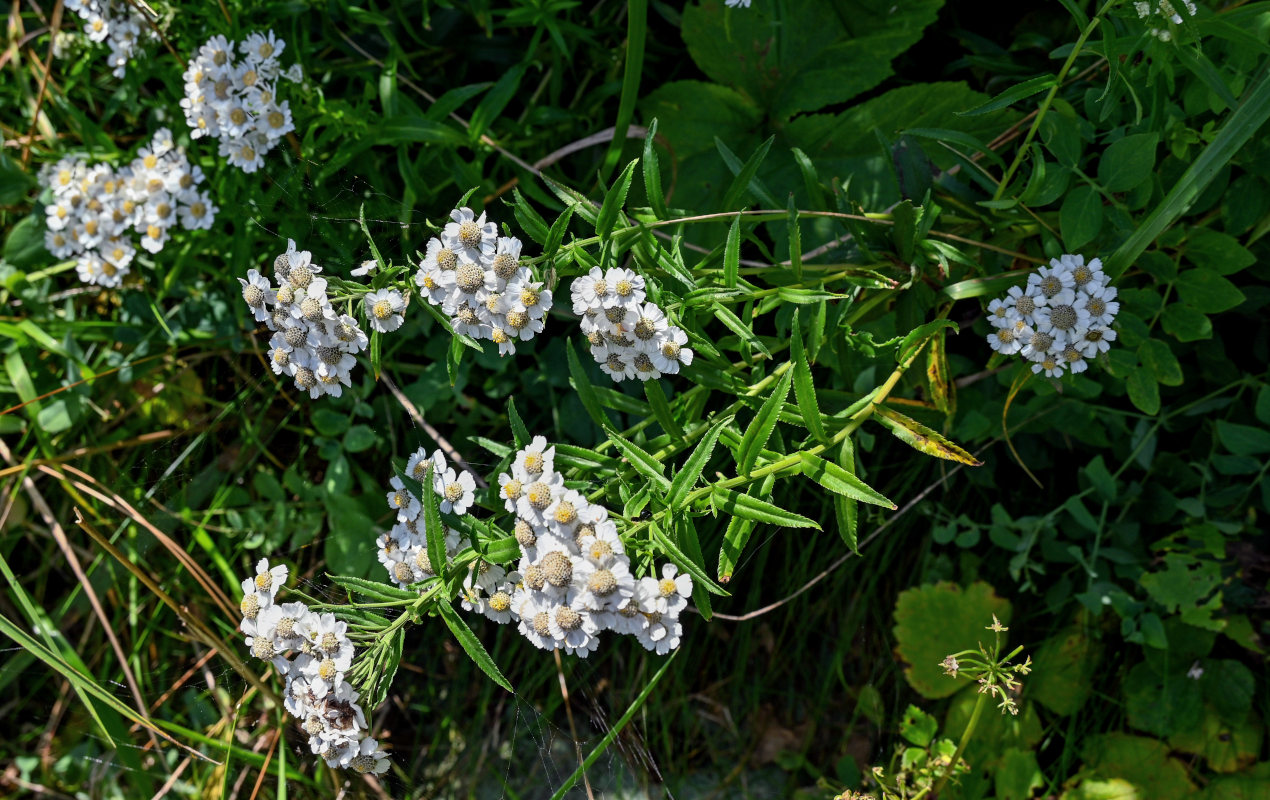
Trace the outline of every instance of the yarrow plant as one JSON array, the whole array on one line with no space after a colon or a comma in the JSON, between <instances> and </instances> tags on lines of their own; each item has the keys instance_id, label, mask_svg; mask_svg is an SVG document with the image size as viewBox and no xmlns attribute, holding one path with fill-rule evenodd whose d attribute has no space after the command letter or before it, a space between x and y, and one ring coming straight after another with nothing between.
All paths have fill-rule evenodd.
<instances>
[{"instance_id":1,"label":"yarrow plant","mask_svg":"<svg viewBox=\"0 0 1270 800\"><path fill-rule=\"evenodd\" d=\"M1158 17L1165 19L1173 25L1181 25L1185 20L1171 0L1142 0L1133 3L1134 9L1140 19L1151 19ZM1166 43L1172 39L1172 32L1166 28L1150 27L1149 34ZM1180 0L1180 8L1190 17L1195 16L1199 9L1191 0Z\"/></svg>"},{"instance_id":2,"label":"yarrow plant","mask_svg":"<svg viewBox=\"0 0 1270 800\"><path fill-rule=\"evenodd\" d=\"M585 657L598 648L600 632L607 630L635 636L644 647L663 655L678 647L683 633L679 617L692 593L692 579L672 564L663 565L659 575L636 579L616 525L606 510L565 485L564 475L554 470L555 448L539 435L517 452L510 471L498 475L498 495L507 511L516 516L512 531L521 555L514 571L479 559L465 575L459 597L463 608L503 624L516 624L521 634L538 647ZM438 575L429 558L423 502L397 477L391 478L387 506L397 514L395 526L377 539L378 558L394 583L403 588ZM441 512L464 516L474 503L475 481L470 473L448 467L441 450L429 455L421 448L408 459L405 473L425 486L430 482ZM459 551L461 532L446 526L444 536L447 563Z\"/></svg>"},{"instance_id":3,"label":"yarrow plant","mask_svg":"<svg viewBox=\"0 0 1270 800\"><path fill-rule=\"evenodd\" d=\"M66 0L64 7L78 15L83 21L83 34L94 43L106 43L109 49L107 61L115 78L124 78L127 66L141 43L148 40L152 41L158 39L139 7L124 0Z\"/></svg>"},{"instance_id":4,"label":"yarrow plant","mask_svg":"<svg viewBox=\"0 0 1270 800\"><path fill-rule=\"evenodd\" d=\"M345 678L353 663L354 645L347 634L348 625L330 613L318 613L302 602L279 604L276 596L288 578L287 566L270 566L267 559L260 559L254 576L243 579L240 629L246 636L245 643L254 657L270 663L285 679L284 702L286 710L298 720L308 736L311 752L322 757L328 766L353 769L357 772L383 774L389 767L388 756L369 735L367 720L357 692Z\"/></svg>"},{"instance_id":5,"label":"yarrow plant","mask_svg":"<svg viewBox=\"0 0 1270 800\"><path fill-rule=\"evenodd\" d=\"M657 304L648 302L645 279L629 269L615 266L606 270L594 266L587 274L574 279L571 286L572 312L582 317L581 327L590 344L590 352L603 371L617 383L630 377L644 381L658 378L665 374L677 374L681 365L691 365L695 353L684 345L688 342L686 333L678 327L669 325L665 314Z\"/></svg>"},{"instance_id":6,"label":"yarrow plant","mask_svg":"<svg viewBox=\"0 0 1270 800\"><path fill-rule=\"evenodd\" d=\"M369 340L356 319L348 313L337 313L327 292L328 280L320 275L322 267L314 262L309 251L297 250L294 240L288 240L287 250L274 259L273 271L277 286L255 269L248 270L246 278L239 278L243 299L257 321L262 322L273 332L268 353L269 363L275 374L293 378L295 387L315 399L323 395L341 396L344 387L351 386L351 373L357 362L356 355L366 350ZM401 325L400 311L405 302L398 294L390 292L381 298L375 293L367 294L364 306L373 329L381 331L394 330Z\"/></svg>"},{"instance_id":7,"label":"yarrow plant","mask_svg":"<svg viewBox=\"0 0 1270 800\"><path fill-rule=\"evenodd\" d=\"M517 341L527 341L543 330L546 314L552 305L552 292L535 279L530 269L521 264L522 241L515 237L500 236L497 226L482 213L478 216L468 207L453 210L439 237L432 238L426 245L426 253L419 253L418 270L414 278L421 294L432 306L438 306L451 318L450 323L456 333L497 343L500 356L515 354Z\"/></svg>"},{"instance_id":8,"label":"yarrow plant","mask_svg":"<svg viewBox=\"0 0 1270 800\"><path fill-rule=\"evenodd\" d=\"M988 307L988 320L994 329L986 337L992 349L1006 355L1019 355L1030 362L1033 374L1043 373L1048 377L1061 377L1066 370L1078 374L1088 369L1088 361L1106 352L1118 334L1111 326L1120 308L1115 287L1111 287L1098 259L1094 258L1087 265L1082 255L1064 255L1029 276L1025 287L1011 287L1006 296L992 300Z\"/></svg>"},{"instance_id":9,"label":"yarrow plant","mask_svg":"<svg viewBox=\"0 0 1270 800\"><path fill-rule=\"evenodd\" d=\"M40 182L53 193L52 203L46 206L45 246L56 258L76 257L78 275L83 282L116 288L130 272L137 253L136 235L141 248L153 254L163 250L176 224L187 230L210 229L218 210L208 193L197 188L205 181L201 168L190 164L183 151L174 144L170 130L161 128L129 164L117 170L105 164L90 165L82 159L67 157L43 169Z\"/></svg>"},{"instance_id":10,"label":"yarrow plant","mask_svg":"<svg viewBox=\"0 0 1270 800\"><path fill-rule=\"evenodd\" d=\"M278 79L296 82L303 80L303 71L298 63L283 72L279 59L287 44L270 30L265 33L252 33L243 42L234 42L221 35L214 36L205 43L190 61L184 74L185 96L180 102L193 139L209 136L220 140L219 153L229 164L251 174L262 166L264 157L294 126L288 101L277 99ZM242 55L241 59L235 58L235 50Z\"/></svg>"}]
</instances>

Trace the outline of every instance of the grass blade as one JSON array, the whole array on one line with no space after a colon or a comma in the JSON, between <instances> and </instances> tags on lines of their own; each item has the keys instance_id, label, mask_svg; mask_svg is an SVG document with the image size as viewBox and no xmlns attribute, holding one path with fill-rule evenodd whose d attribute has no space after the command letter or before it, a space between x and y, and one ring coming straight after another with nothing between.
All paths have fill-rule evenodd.
<instances>
[{"instance_id":1,"label":"grass blade","mask_svg":"<svg viewBox=\"0 0 1270 800\"><path fill-rule=\"evenodd\" d=\"M809 362L805 351L798 310L795 311L791 324L790 352L796 400L807 428L817 442L826 442L827 438L821 417Z\"/></svg>"},{"instance_id":2,"label":"grass blade","mask_svg":"<svg viewBox=\"0 0 1270 800\"><path fill-rule=\"evenodd\" d=\"M621 154L638 99L647 35L647 14L648 0L630 0L627 4L627 40L622 87L612 140L606 153L601 172L605 180L616 165Z\"/></svg>"}]
</instances>

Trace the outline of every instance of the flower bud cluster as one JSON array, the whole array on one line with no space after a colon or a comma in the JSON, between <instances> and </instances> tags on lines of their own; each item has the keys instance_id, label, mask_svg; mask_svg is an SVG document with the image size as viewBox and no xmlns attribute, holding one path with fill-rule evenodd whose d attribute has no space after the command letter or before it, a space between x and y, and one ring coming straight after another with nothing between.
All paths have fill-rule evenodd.
<instances>
[{"instance_id":1,"label":"flower bud cluster","mask_svg":"<svg viewBox=\"0 0 1270 800\"><path fill-rule=\"evenodd\" d=\"M1134 9L1140 19L1148 19L1156 16L1166 19L1174 25L1181 25L1184 20L1171 0L1141 0L1133 3ZM1149 34L1166 43L1172 39L1172 33L1166 28L1150 27ZM1180 6L1187 16L1195 16L1198 10L1196 5L1190 0L1180 0Z\"/></svg>"},{"instance_id":2,"label":"flower bud cluster","mask_svg":"<svg viewBox=\"0 0 1270 800\"><path fill-rule=\"evenodd\" d=\"M123 78L126 73L127 64L142 39L153 40L157 38L144 16L125 0L66 0L64 5L66 9L75 13L83 20L83 31L88 39L96 43L106 42L110 52L107 60L115 77Z\"/></svg>"},{"instance_id":3,"label":"flower bud cluster","mask_svg":"<svg viewBox=\"0 0 1270 800\"><path fill-rule=\"evenodd\" d=\"M276 91L279 78L298 83L304 77L298 63L284 73L278 60L287 44L270 32L252 34L238 44L221 35L212 36L191 59L184 75L185 97L180 103L193 138L209 136L220 139L219 154L232 165L252 174L263 165L263 158L294 126L288 102L278 100ZM234 58L236 49L242 56L241 60Z\"/></svg>"},{"instance_id":4,"label":"flower bud cluster","mask_svg":"<svg viewBox=\"0 0 1270 800\"><path fill-rule=\"evenodd\" d=\"M286 252L276 257L273 267L277 287L255 269L248 270L246 279L240 278L243 299L257 321L264 322L273 333L268 354L270 365L274 372L294 379L295 387L315 399L325 394L340 397L344 386L351 386L351 372L356 363L356 355L368 347L368 338L352 315L337 313L327 294L327 280L320 276L323 267L313 262L310 251L297 251L294 240L289 240Z\"/></svg>"},{"instance_id":5,"label":"flower bud cluster","mask_svg":"<svg viewBox=\"0 0 1270 800\"><path fill-rule=\"evenodd\" d=\"M520 264L522 244L518 238L499 236L497 225L487 220L484 212L478 218L471 209L464 207L451 211L451 222L445 226L440 236L429 240L414 279L422 294L432 305L441 307L456 332L477 339L487 339L498 345L500 355L514 355L517 341L529 341L543 329L546 315L552 304L552 292L536 281L529 268Z\"/></svg>"},{"instance_id":6,"label":"flower bud cluster","mask_svg":"<svg viewBox=\"0 0 1270 800\"><path fill-rule=\"evenodd\" d=\"M683 633L679 617L693 591L690 576L678 574L674 564L664 564L660 577L635 578L616 527L604 507L589 502L582 494L566 486L563 475L554 471L555 447L547 447L546 437L536 436L526 448L518 451L511 472L499 475L499 495L508 511L516 515L514 533L523 554L516 571L508 573L498 566L478 565L465 580L461 598L463 609L474 611L502 624L517 623L519 631L537 647L548 650L557 648L584 657L598 648L600 632L607 630L633 635L648 649L663 655L678 647Z\"/></svg>"},{"instance_id":7,"label":"flower bud cluster","mask_svg":"<svg viewBox=\"0 0 1270 800\"><path fill-rule=\"evenodd\" d=\"M51 190L53 202L46 206L45 246L56 258L76 257L78 274L82 282L117 288L129 272L138 248L133 236L140 236L140 247L153 254L161 251L169 239L170 230L178 224L186 230L209 229L218 210L208 193L197 190L204 178L201 168L191 165L167 129L160 129L129 164L116 170L105 164L89 165L84 160L68 157L42 169L41 183Z\"/></svg>"},{"instance_id":8,"label":"flower bud cluster","mask_svg":"<svg viewBox=\"0 0 1270 800\"><path fill-rule=\"evenodd\" d=\"M429 558L423 502L398 476L390 479L390 490L387 494L388 508L396 513L396 521L390 531L377 539L377 556L394 583L403 588L436 575L436 571ZM448 466L442 452L438 450L429 455L421 447L407 460L406 473L420 484L427 478L430 465L433 490L440 499L439 507L442 513L465 514L475 500L475 480L471 473ZM461 542L460 532L447 527L444 532L447 561L457 553Z\"/></svg>"},{"instance_id":9,"label":"flower bud cluster","mask_svg":"<svg viewBox=\"0 0 1270 800\"><path fill-rule=\"evenodd\" d=\"M627 268L613 267L606 271L594 266L588 274L577 278L570 284L573 313L582 317L581 326L590 343L590 351L594 359L616 383L632 377L643 381L659 378L663 374L678 374L681 365L690 365L695 353L684 346L688 340L684 330L669 324L664 312L654 303L646 301L645 279Z\"/></svg>"},{"instance_id":10,"label":"flower bud cluster","mask_svg":"<svg viewBox=\"0 0 1270 800\"><path fill-rule=\"evenodd\" d=\"M1109 280L1096 257L1086 264L1082 255L1064 255L1029 276L1026 287L1011 287L1006 296L992 300L988 307L988 320L994 330L986 337L993 350L1008 355L1017 354L1031 362L1033 373L1043 373L1049 377L1061 377L1065 371L1079 373L1088 369L1087 361L1108 350L1118 334L1111 326L1119 310L1116 288L1108 286Z\"/></svg>"},{"instance_id":11,"label":"flower bud cluster","mask_svg":"<svg viewBox=\"0 0 1270 800\"><path fill-rule=\"evenodd\" d=\"M384 774L389 766L387 754L380 749L377 740L368 736L368 724L356 690L344 678L351 667L355 648L347 634L347 625L330 613L317 613L301 602L277 604L277 593L289 577L286 565L271 567L264 558L256 566L256 575L242 581L243 598L239 606L244 618L239 625L252 656L271 663L285 679L284 703L288 712L299 720L309 738L310 749L331 767L350 768L362 773Z\"/></svg>"}]
</instances>

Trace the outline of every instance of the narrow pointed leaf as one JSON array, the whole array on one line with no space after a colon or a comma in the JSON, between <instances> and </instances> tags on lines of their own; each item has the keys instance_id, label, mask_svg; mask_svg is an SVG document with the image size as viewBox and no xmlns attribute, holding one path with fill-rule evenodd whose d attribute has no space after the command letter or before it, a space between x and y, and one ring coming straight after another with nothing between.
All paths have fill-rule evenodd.
<instances>
[{"instance_id":1,"label":"narrow pointed leaf","mask_svg":"<svg viewBox=\"0 0 1270 800\"><path fill-rule=\"evenodd\" d=\"M638 158L629 163L606 194L605 199L598 214L595 227L597 235L601 237L607 237L614 227L625 205L627 195L632 181L634 170L638 163Z\"/></svg>"},{"instance_id":2,"label":"narrow pointed leaf","mask_svg":"<svg viewBox=\"0 0 1270 800\"><path fill-rule=\"evenodd\" d=\"M344 588L350 592L355 593L372 600L385 602L398 600L411 601L418 599L418 593L402 589L397 586L354 577L333 575L328 573L327 577L334 583Z\"/></svg>"},{"instance_id":3,"label":"narrow pointed leaf","mask_svg":"<svg viewBox=\"0 0 1270 800\"><path fill-rule=\"evenodd\" d=\"M512 432L516 448L523 448L532 440L524 422L515 406L514 399L509 398L508 403L508 412L509 422Z\"/></svg>"},{"instance_id":4,"label":"narrow pointed leaf","mask_svg":"<svg viewBox=\"0 0 1270 800\"><path fill-rule=\"evenodd\" d=\"M683 438L684 433L682 427L674 419L668 400L660 383L655 380L644 382L645 393L655 417L665 432L674 440Z\"/></svg>"},{"instance_id":5,"label":"narrow pointed leaf","mask_svg":"<svg viewBox=\"0 0 1270 800\"><path fill-rule=\"evenodd\" d=\"M455 636L460 645L483 672L502 688L514 694L514 689L478 639L449 602L440 602L437 607L443 620Z\"/></svg>"},{"instance_id":6,"label":"narrow pointed leaf","mask_svg":"<svg viewBox=\"0 0 1270 800\"><path fill-rule=\"evenodd\" d=\"M827 489L836 494L894 510L897 506L884 496L866 484L853 474L840 466L810 453L804 452L801 455L803 473Z\"/></svg>"},{"instance_id":7,"label":"narrow pointed leaf","mask_svg":"<svg viewBox=\"0 0 1270 800\"><path fill-rule=\"evenodd\" d=\"M671 488L671 482L664 477L665 466L650 454L624 437L614 429L606 425L604 429L609 438L638 472L653 481L664 493Z\"/></svg>"},{"instance_id":8,"label":"narrow pointed leaf","mask_svg":"<svg viewBox=\"0 0 1270 800\"><path fill-rule=\"evenodd\" d=\"M730 310L716 302L714 306L714 314L726 326L744 340L768 358L772 358L771 352L752 330L748 327Z\"/></svg>"},{"instance_id":9,"label":"narrow pointed leaf","mask_svg":"<svg viewBox=\"0 0 1270 800\"><path fill-rule=\"evenodd\" d=\"M799 216L794 197L791 192L788 202L788 231L790 264L794 274L795 281L801 284L803 277L801 235L799 221Z\"/></svg>"},{"instance_id":10,"label":"narrow pointed leaf","mask_svg":"<svg viewBox=\"0 0 1270 800\"><path fill-rule=\"evenodd\" d=\"M809 362L806 355L800 323L800 313L796 309L791 324L790 355L792 365L794 388L798 406L807 428L817 442L825 442L827 439L820 413Z\"/></svg>"},{"instance_id":11,"label":"narrow pointed leaf","mask_svg":"<svg viewBox=\"0 0 1270 800\"><path fill-rule=\"evenodd\" d=\"M920 325L904 336L896 350L896 363L903 363L917 352L921 347L925 345L929 338L941 330L948 328L957 329L956 323L946 319L941 318Z\"/></svg>"},{"instance_id":12,"label":"narrow pointed leaf","mask_svg":"<svg viewBox=\"0 0 1270 800\"><path fill-rule=\"evenodd\" d=\"M434 477L435 463L429 458L422 482L426 548L433 571L443 581L447 571L445 539L446 530L440 515L439 504L439 497L434 489Z\"/></svg>"},{"instance_id":13,"label":"narrow pointed leaf","mask_svg":"<svg viewBox=\"0 0 1270 800\"><path fill-rule=\"evenodd\" d=\"M726 584L730 581L752 532L756 524L753 520L734 514L729 521L719 552L717 573L721 584ZM775 479L775 475L768 475L760 482L749 484L746 494L752 499L770 494Z\"/></svg>"},{"instance_id":14,"label":"narrow pointed leaf","mask_svg":"<svg viewBox=\"0 0 1270 800\"><path fill-rule=\"evenodd\" d=\"M571 342L566 342L566 351L569 370L572 384L582 404L596 424L602 427L610 425L608 418Z\"/></svg>"},{"instance_id":15,"label":"narrow pointed leaf","mask_svg":"<svg viewBox=\"0 0 1270 800\"><path fill-rule=\"evenodd\" d=\"M550 227L545 245L543 247L543 256L549 259L558 251L562 243L575 208L570 204Z\"/></svg>"},{"instance_id":16,"label":"narrow pointed leaf","mask_svg":"<svg viewBox=\"0 0 1270 800\"><path fill-rule=\"evenodd\" d=\"M687 556L673 540L660 528L654 520L649 522L652 540L663 553L680 568L692 576L695 581L699 581L710 593L722 596L729 596L729 593L724 590L706 574L701 564L695 562Z\"/></svg>"},{"instance_id":17,"label":"narrow pointed leaf","mask_svg":"<svg viewBox=\"0 0 1270 800\"><path fill-rule=\"evenodd\" d=\"M820 529L820 525L810 518L785 509L745 493L740 493L720 487L714 487L713 492L716 507L729 514L756 522L761 522L785 527L808 528Z\"/></svg>"},{"instance_id":18,"label":"narrow pointed leaf","mask_svg":"<svg viewBox=\"0 0 1270 800\"><path fill-rule=\"evenodd\" d=\"M733 219L728 233L725 245L723 261L724 271L724 284L727 289L736 289L739 276L739 233L740 215Z\"/></svg>"},{"instance_id":19,"label":"narrow pointed leaf","mask_svg":"<svg viewBox=\"0 0 1270 800\"><path fill-rule=\"evenodd\" d=\"M667 496L667 505L674 511L679 510L689 492L695 485L714 450L722 429L731 422L733 417L729 416L719 420L707 431L685 463L676 474Z\"/></svg>"},{"instance_id":20,"label":"narrow pointed leaf","mask_svg":"<svg viewBox=\"0 0 1270 800\"><path fill-rule=\"evenodd\" d=\"M655 146L658 123L655 118L649 125L643 148L643 166L645 189L645 193L651 208L658 219L665 219L670 216L665 203L665 199L662 189L659 162Z\"/></svg>"},{"instance_id":21,"label":"narrow pointed leaf","mask_svg":"<svg viewBox=\"0 0 1270 800\"><path fill-rule=\"evenodd\" d=\"M858 499L841 495L834 495L834 510L840 536L853 552L859 554L858 543L858 526L859 510ZM856 469L853 440L847 436L843 441L840 452L840 465L852 475L856 475Z\"/></svg>"},{"instance_id":22,"label":"narrow pointed leaf","mask_svg":"<svg viewBox=\"0 0 1270 800\"><path fill-rule=\"evenodd\" d=\"M696 529L691 516L683 515L675 519L673 528L677 541L685 555L695 564L703 565L704 572L704 558ZM709 620L712 615L712 608L708 589L704 584L694 581L692 592L693 601L704 620Z\"/></svg>"},{"instance_id":23,"label":"narrow pointed leaf","mask_svg":"<svg viewBox=\"0 0 1270 800\"><path fill-rule=\"evenodd\" d=\"M938 409L946 415L952 416L956 409L956 387L951 378L947 359L945 343L946 333L941 331L933 337L927 356L927 375L931 398Z\"/></svg>"},{"instance_id":24,"label":"narrow pointed leaf","mask_svg":"<svg viewBox=\"0 0 1270 800\"><path fill-rule=\"evenodd\" d=\"M979 466L983 463L962 448L931 429L908 417L883 406L876 406L874 416L898 438L915 449L928 455L972 466Z\"/></svg>"},{"instance_id":25,"label":"narrow pointed leaf","mask_svg":"<svg viewBox=\"0 0 1270 800\"><path fill-rule=\"evenodd\" d=\"M750 191L759 167L766 156L775 138L773 135L767 139L755 152L736 174L734 179L726 194L720 211L730 211L741 207L741 202L746 192ZM716 145L722 143L716 138ZM761 193L761 187L754 187Z\"/></svg>"},{"instance_id":26,"label":"narrow pointed leaf","mask_svg":"<svg viewBox=\"0 0 1270 800\"><path fill-rule=\"evenodd\" d=\"M781 376L768 398L759 409L743 436L737 455L737 469L739 475L745 475L750 472L771 435L779 417L780 411L787 398L792 381L793 370L789 369Z\"/></svg>"}]
</instances>

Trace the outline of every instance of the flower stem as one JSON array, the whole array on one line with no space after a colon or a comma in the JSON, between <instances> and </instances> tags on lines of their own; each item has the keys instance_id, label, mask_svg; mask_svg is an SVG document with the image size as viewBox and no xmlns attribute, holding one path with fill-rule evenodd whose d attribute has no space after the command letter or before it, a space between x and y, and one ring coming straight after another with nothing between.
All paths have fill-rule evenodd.
<instances>
[{"instance_id":1,"label":"flower stem","mask_svg":"<svg viewBox=\"0 0 1270 800\"><path fill-rule=\"evenodd\" d=\"M981 716L988 694L980 693L977 697L971 717L947 768L931 792L932 796L937 797L939 793L952 775L971 738Z\"/></svg>"}]
</instances>

